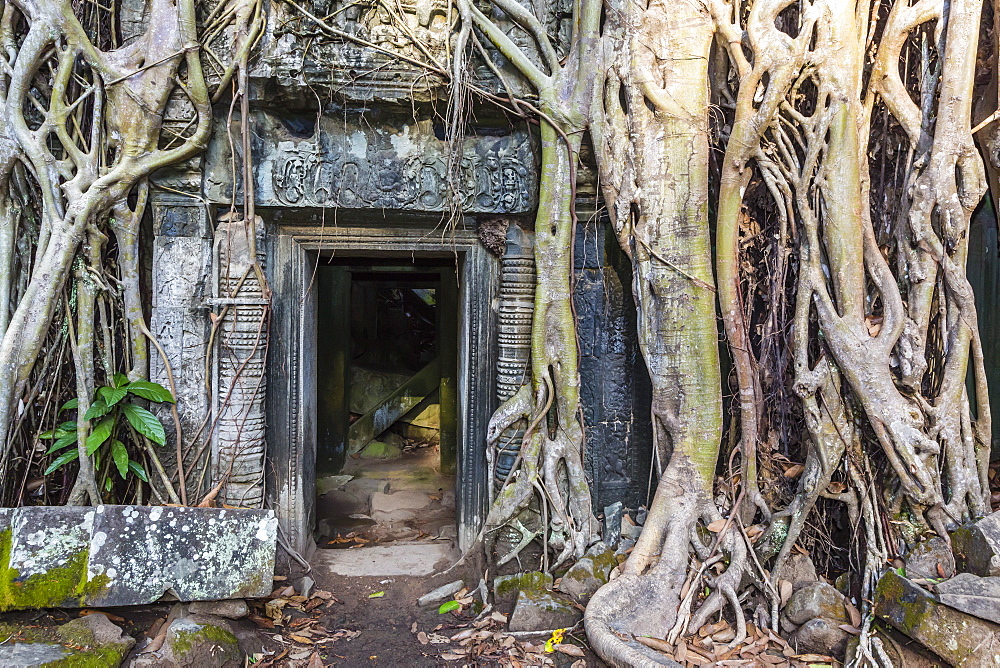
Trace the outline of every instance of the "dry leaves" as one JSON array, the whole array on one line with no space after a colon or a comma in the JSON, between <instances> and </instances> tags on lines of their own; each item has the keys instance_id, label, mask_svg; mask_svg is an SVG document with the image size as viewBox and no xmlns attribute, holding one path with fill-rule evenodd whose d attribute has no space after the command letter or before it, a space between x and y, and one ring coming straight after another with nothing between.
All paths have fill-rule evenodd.
<instances>
[{"instance_id":1,"label":"dry leaves","mask_svg":"<svg viewBox=\"0 0 1000 668\"><path fill-rule=\"evenodd\" d=\"M708 624L700 628L697 633L686 639L681 639L675 647L661 639L645 637L634 637L637 642L656 651L663 653L687 668L695 666L772 666L780 668L830 666L835 665L834 659L827 656L797 653L786 641L767 629L758 629L752 624L747 624L747 638L735 647L728 646L735 637L735 632L726 620L713 624Z\"/></svg>"},{"instance_id":2,"label":"dry leaves","mask_svg":"<svg viewBox=\"0 0 1000 668\"><path fill-rule=\"evenodd\" d=\"M466 665L500 665L518 668L555 665L551 654L546 652L544 644L535 644L520 641L503 629L508 617L498 612L493 613L466 626L449 637L433 632L415 631L416 639L423 645L449 645L441 651L440 658L446 661L460 661ZM553 644L553 652L575 657L585 657L585 649L569 643Z\"/></svg>"}]
</instances>

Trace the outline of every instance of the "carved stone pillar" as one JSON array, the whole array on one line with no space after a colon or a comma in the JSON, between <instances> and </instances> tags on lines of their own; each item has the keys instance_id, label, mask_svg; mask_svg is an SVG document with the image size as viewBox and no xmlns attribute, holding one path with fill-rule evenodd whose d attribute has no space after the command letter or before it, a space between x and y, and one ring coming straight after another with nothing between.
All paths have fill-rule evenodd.
<instances>
[{"instance_id":1,"label":"carved stone pillar","mask_svg":"<svg viewBox=\"0 0 1000 668\"><path fill-rule=\"evenodd\" d=\"M507 232L506 252L501 260L500 296L498 326L497 396L500 402L506 401L530 380L531 328L534 308L535 274L532 238L515 224L511 223ZM509 473L520 450L526 424L521 420L502 434L496 446L494 475L495 485L501 486Z\"/></svg>"},{"instance_id":2,"label":"carved stone pillar","mask_svg":"<svg viewBox=\"0 0 1000 668\"><path fill-rule=\"evenodd\" d=\"M266 378L265 365L268 339L269 291L262 282L264 253L258 250L254 267L254 249L261 246L255 241L262 237L263 225L258 217L253 227L240 220L223 221L217 226L214 258L216 282L213 303L217 320L216 349L214 354L216 379L214 396L213 471L214 484L225 481L218 499L228 505L257 508L262 506L264 494L265 420Z\"/></svg>"},{"instance_id":3,"label":"carved stone pillar","mask_svg":"<svg viewBox=\"0 0 1000 668\"><path fill-rule=\"evenodd\" d=\"M205 374L205 360L210 323L204 301L211 292L211 267L212 245L206 208L198 199L163 190L154 192L150 199L149 209L153 224L150 329L162 347L174 377L177 404L184 440L188 445L209 414L209 402ZM167 447L159 448L158 453L170 474L176 471L174 422L167 405L152 406L167 431ZM150 349L150 379L169 388L164 360L154 347ZM150 481L163 501L170 501L162 487L159 476L151 473ZM198 497L200 491L189 486L189 501ZM188 480L200 480L197 470L188 474ZM193 464L187 460L184 467L189 470Z\"/></svg>"}]
</instances>

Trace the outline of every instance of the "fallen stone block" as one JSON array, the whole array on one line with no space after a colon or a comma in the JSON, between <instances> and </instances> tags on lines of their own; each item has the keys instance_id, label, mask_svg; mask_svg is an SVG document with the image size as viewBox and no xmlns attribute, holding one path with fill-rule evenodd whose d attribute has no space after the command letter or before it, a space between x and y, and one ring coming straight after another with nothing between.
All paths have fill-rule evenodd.
<instances>
[{"instance_id":1,"label":"fallen stone block","mask_svg":"<svg viewBox=\"0 0 1000 668\"><path fill-rule=\"evenodd\" d=\"M0 666L7 668L39 668L59 662L64 662L73 654L69 649L58 644L52 643L17 642L0 645Z\"/></svg>"},{"instance_id":2,"label":"fallen stone block","mask_svg":"<svg viewBox=\"0 0 1000 668\"><path fill-rule=\"evenodd\" d=\"M1000 624L1000 577L981 577L968 573L963 573L935 585L935 589L941 603L971 615Z\"/></svg>"},{"instance_id":3,"label":"fallen stone block","mask_svg":"<svg viewBox=\"0 0 1000 668\"><path fill-rule=\"evenodd\" d=\"M431 500L426 493L410 490L402 490L391 493L374 493L371 498L371 517L378 522L402 521L415 519L420 511L431 504Z\"/></svg>"},{"instance_id":4,"label":"fallen stone block","mask_svg":"<svg viewBox=\"0 0 1000 668\"><path fill-rule=\"evenodd\" d=\"M0 611L48 607L112 606L147 604L159 600L168 591L181 601L228 599L265 596L270 591L274 566L277 523L272 510L103 505L95 507L63 507L41 506L0 510L0 554L8 560L0 566Z\"/></svg>"},{"instance_id":5,"label":"fallen stone block","mask_svg":"<svg viewBox=\"0 0 1000 668\"><path fill-rule=\"evenodd\" d=\"M981 576L1000 576L1000 512L996 512L981 519L974 523L958 528L951 536L956 572L967 572Z\"/></svg>"},{"instance_id":6,"label":"fallen stone block","mask_svg":"<svg viewBox=\"0 0 1000 668\"><path fill-rule=\"evenodd\" d=\"M974 668L1000 665L1000 625L975 617L943 604L933 595L908 579L891 570L880 579L876 589L874 611L876 616L954 666L964 668Z\"/></svg>"},{"instance_id":7,"label":"fallen stone block","mask_svg":"<svg viewBox=\"0 0 1000 668\"><path fill-rule=\"evenodd\" d=\"M493 593L498 602L508 605L513 604L521 590L537 591L544 591L552 589L554 580L551 574L539 571L532 571L499 576L494 579Z\"/></svg>"}]
</instances>

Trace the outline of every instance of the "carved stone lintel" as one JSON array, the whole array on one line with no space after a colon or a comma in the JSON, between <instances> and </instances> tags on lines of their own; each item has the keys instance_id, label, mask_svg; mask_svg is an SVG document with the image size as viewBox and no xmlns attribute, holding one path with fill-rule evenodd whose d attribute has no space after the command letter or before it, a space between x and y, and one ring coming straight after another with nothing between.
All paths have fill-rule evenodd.
<instances>
[{"instance_id":1,"label":"carved stone lintel","mask_svg":"<svg viewBox=\"0 0 1000 668\"><path fill-rule=\"evenodd\" d=\"M514 130L502 136L469 137L463 144L456 176L449 176L449 145L435 134L432 120L392 119L355 125L326 115L319 119L283 118L263 111L253 113L254 136L258 138L253 150L257 159L255 192L258 206L281 207L311 207L440 212L449 210L451 185L461 194L460 207L464 213L524 213L533 210L537 186L531 138L525 130ZM209 152L205 191L211 201L226 202L233 200L231 156L223 133L226 127L221 124Z\"/></svg>"},{"instance_id":2,"label":"carved stone lintel","mask_svg":"<svg viewBox=\"0 0 1000 668\"><path fill-rule=\"evenodd\" d=\"M216 352L215 430L213 434L213 472L215 483L225 480L219 499L225 504L242 507L262 507L264 491L265 419L266 378L265 370L268 330L269 295L261 281L264 254L257 253L258 266L254 267L251 233L259 239L263 234L263 225L259 218L253 227L238 219L220 223L216 231L215 270L217 285L213 302L222 321L218 329Z\"/></svg>"}]
</instances>

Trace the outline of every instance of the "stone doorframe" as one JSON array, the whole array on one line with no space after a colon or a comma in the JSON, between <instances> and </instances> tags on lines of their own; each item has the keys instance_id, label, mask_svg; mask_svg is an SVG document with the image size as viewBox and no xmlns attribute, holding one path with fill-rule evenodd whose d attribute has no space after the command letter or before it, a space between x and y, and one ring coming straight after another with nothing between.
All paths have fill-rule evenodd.
<instances>
[{"instance_id":1,"label":"stone doorframe","mask_svg":"<svg viewBox=\"0 0 1000 668\"><path fill-rule=\"evenodd\" d=\"M315 518L316 402L316 353L317 314L315 268L319 252L331 251L341 256L367 257L458 256L459 309L458 410L456 501L459 546L463 551L472 545L484 520L489 502L489 484L485 445L487 425L496 405L495 381L497 352L496 311L500 261L481 244L474 229L442 234L441 230L379 227L324 227L269 224L267 268L273 293L268 360L267 442L268 446L268 500L276 512L284 540L303 556L312 549Z\"/></svg>"}]
</instances>

